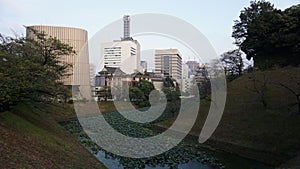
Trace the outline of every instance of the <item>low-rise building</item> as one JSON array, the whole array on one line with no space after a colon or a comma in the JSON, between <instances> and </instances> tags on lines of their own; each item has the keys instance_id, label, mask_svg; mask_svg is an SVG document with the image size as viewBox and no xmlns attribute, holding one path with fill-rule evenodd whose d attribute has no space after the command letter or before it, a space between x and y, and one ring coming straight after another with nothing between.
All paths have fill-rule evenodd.
<instances>
[{"instance_id":1,"label":"low-rise building","mask_svg":"<svg viewBox=\"0 0 300 169\"><path fill-rule=\"evenodd\" d=\"M121 68L109 67L106 66L96 75L95 80L95 89L96 95L101 97L110 98L112 99L111 93L111 89L114 88L118 93L116 97L118 98L112 98L115 99L119 99L123 97L123 90L126 88L137 87L140 81L143 80L150 81L151 83L151 77L140 73L127 74L120 69Z\"/></svg>"}]
</instances>

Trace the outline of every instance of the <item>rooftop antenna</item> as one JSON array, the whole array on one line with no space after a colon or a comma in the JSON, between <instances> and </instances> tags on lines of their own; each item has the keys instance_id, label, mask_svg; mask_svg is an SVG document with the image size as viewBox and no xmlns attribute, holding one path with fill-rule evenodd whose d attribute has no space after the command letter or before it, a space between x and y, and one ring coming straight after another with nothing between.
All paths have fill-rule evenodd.
<instances>
[{"instance_id":1,"label":"rooftop antenna","mask_svg":"<svg viewBox=\"0 0 300 169\"><path fill-rule=\"evenodd\" d=\"M131 39L130 34L130 16L128 15L124 15L123 17L124 29L124 33L123 40L130 39Z\"/></svg>"}]
</instances>

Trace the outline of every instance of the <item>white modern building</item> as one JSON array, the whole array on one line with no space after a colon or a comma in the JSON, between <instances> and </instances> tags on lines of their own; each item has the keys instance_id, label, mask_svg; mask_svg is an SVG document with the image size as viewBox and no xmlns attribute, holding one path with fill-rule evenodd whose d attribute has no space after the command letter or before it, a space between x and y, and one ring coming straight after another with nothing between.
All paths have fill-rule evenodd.
<instances>
[{"instance_id":1,"label":"white modern building","mask_svg":"<svg viewBox=\"0 0 300 169\"><path fill-rule=\"evenodd\" d=\"M188 92L190 87L191 79L189 79L189 66L187 64L183 63L182 68L182 76L181 83L182 81L180 88L181 86L181 91L186 92Z\"/></svg>"},{"instance_id":2,"label":"white modern building","mask_svg":"<svg viewBox=\"0 0 300 169\"><path fill-rule=\"evenodd\" d=\"M122 40L115 40L112 42L107 42L101 43L101 68L108 67L116 68L120 68L121 70L127 74L131 74L137 71L143 71L141 70L140 61L140 45L137 40L135 40L131 37L130 36L130 19L128 15L123 16L124 26L124 33L123 38L120 39Z\"/></svg>"},{"instance_id":3,"label":"white modern building","mask_svg":"<svg viewBox=\"0 0 300 169\"><path fill-rule=\"evenodd\" d=\"M183 63L182 66L182 77L183 79L188 78L189 72L189 68L187 64Z\"/></svg>"},{"instance_id":4,"label":"white modern building","mask_svg":"<svg viewBox=\"0 0 300 169\"><path fill-rule=\"evenodd\" d=\"M141 71L140 64L140 45L138 41L129 39L130 40L116 40L112 42L106 42L101 44L102 68L105 66L110 67L119 68L123 71L128 74L134 73L136 71Z\"/></svg>"},{"instance_id":5,"label":"white modern building","mask_svg":"<svg viewBox=\"0 0 300 169\"><path fill-rule=\"evenodd\" d=\"M178 49L161 49L159 50L155 50L155 74L162 74L166 77L170 77L176 80L179 84L182 78L182 57Z\"/></svg>"}]
</instances>

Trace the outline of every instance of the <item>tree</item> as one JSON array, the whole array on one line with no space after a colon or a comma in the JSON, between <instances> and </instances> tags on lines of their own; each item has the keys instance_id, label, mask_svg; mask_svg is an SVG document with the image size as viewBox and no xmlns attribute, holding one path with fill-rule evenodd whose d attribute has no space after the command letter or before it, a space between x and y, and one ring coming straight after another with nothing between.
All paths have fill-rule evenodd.
<instances>
[{"instance_id":1,"label":"tree","mask_svg":"<svg viewBox=\"0 0 300 169\"><path fill-rule=\"evenodd\" d=\"M293 108L296 107L298 108L298 112L297 112L294 114L300 115L300 74L298 73L288 72L285 70L281 71L282 74L283 72L283 76L284 76L288 79L285 81L274 83L275 85L279 86L287 91L292 94L295 100L291 103L288 105L288 109L290 113L294 113Z\"/></svg>"},{"instance_id":2,"label":"tree","mask_svg":"<svg viewBox=\"0 0 300 169\"><path fill-rule=\"evenodd\" d=\"M242 10L238 20L234 21L232 37L235 38L235 43L247 56L247 60L253 58L255 66L262 69L266 69L276 65L279 66L294 65L298 65L300 62L298 58L300 54L299 49L300 36L299 25L300 5L295 6L285 10L284 12L275 8L274 5L269 2L263 0L259 1L251 1L250 6Z\"/></svg>"},{"instance_id":3,"label":"tree","mask_svg":"<svg viewBox=\"0 0 300 169\"><path fill-rule=\"evenodd\" d=\"M100 89L100 90L96 92L97 97L98 95L98 100L101 101L101 99L105 98L103 99L106 101L108 101L108 99L112 99L111 88L110 86L104 86L104 87Z\"/></svg>"},{"instance_id":4,"label":"tree","mask_svg":"<svg viewBox=\"0 0 300 169\"><path fill-rule=\"evenodd\" d=\"M153 83L150 82L145 80L140 80L138 87L144 94L145 98L148 100L149 100L149 96L151 92L151 91L155 90L155 88L153 84Z\"/></svg>"},{"instance_id":5,"label":"tree","mask_svg":"<svg viewBox=\"0 0 300 169\"><path fill-rule=\"evenodd\" d=\"M295 89L285 84L281 83L278 84L287 90L294 95L296 99L296 103L294 103L290 104L288 109L290 110L293 106L297 105L298 107L298 113L295 113L299 115L300 113L300 92L299 88L300 90L300 85L299 81L297 82L296 82L298 86L298 89Z\"/></svg>"},{"instance_id":6,"label":"tree","mask_svg":"<svg viewBox=\"0 0 300 169\"><path fill-rule=\"evenodd\" d=\"M173 81L170 77L166 77L163 82L163 87L172 89L173 91L175 88L175 86Z\"/></svg>"},{"instance_id":7,"label":"tree","mask_svg":"<svg viewBox=\"0 0 300 169\"><path fill-rule=\"evenodd\" d=\"M131 101L137 105L146 106L147 106L147 102L149 103L144 95L144 93L137 87L133 87L129 89L129 97Z\"/></svg>"},{"instance_id":8,"label":"tree","mask_svg":"<svg viewBox=\"0 0 300 169\"><path fill-rule=\"evenodd\" d=\"M267 102L266 97L267 87L268 81L265 74L262 74L262 77L257 77L253 75L252 77L249 77L249 83L247 83L246 89L247 89L252 92L256 94L258 98L258 99L262 104L265 109L267 106Z\"/></svg>"},{"instance_id":9,"label":"tree","mask_svg":"<svg viewBox=\"0 0 300 169\"><path fill-rule=\"evenodd\" d=\"M283 13L281 17L281 20L279 30L272 37L273 42L274 46L280 50L275 51L281 54L281 53L286 55L287 62L291 65L296 65L297 67L300 63L299 59L300 53L300 4L296 5L286 9Z\"/></svg>"},{"instance_id":10,"label":"tree","mask_svg":"<svg viewBox=\"0 0 300 169\"><path fill-rule=\"evenodd\" d=\"M174 101L179 99L180 93L178 86L178 85L175 86L174 82L171 78L167 77L166 77L163 82L163 87L162 91L164 92L168 101Z\"/></svg>"},{"instance_id":11,"label":"tree","mask_svg":"<svg viewBox=\"0 0 300 169\"><path fill-rule=\"evenodd\" d=\"M63 43L57 39L52 37L49 37L44 33L39 32L32 30L36 36L35 38L15 37L17 38L7 37L0 34L0 85L1 89L0 96L0 103L1 111L9 110L10 106L26 99L37 101L49 101L69 97L70 91L66 88L61 81L64 77L68 76L68 69L70 65L61 61L60 58L69 55L75 54L75 51L68 45Z\"/></svg>"},{"instance_id":12,"label":"tree","mask_svg":"<svg viewBox=\"0 0 300 169\"><path fill-rule=\"evenodd\" d=\"M197 83L198 91L199 91L200 99L209 99L209 97L211 93L211 83L209 79L205 79L207 80L204 80L199 83Z\"/></svg>"},{"instance_id":13,"label":"tree","mask_svg":"<svg viewBox=\"0 0 300 169\"><path fill-rule=\"evenodd\" d=\"M239 49L235 49L235 50L228 51L221 55L221 61L225 70L225 73L229 79L233 79L237 76L241 75L242 73L243 65L244 67L243 61L241 55L242 55Z\"/></svg>"}]
</instances>

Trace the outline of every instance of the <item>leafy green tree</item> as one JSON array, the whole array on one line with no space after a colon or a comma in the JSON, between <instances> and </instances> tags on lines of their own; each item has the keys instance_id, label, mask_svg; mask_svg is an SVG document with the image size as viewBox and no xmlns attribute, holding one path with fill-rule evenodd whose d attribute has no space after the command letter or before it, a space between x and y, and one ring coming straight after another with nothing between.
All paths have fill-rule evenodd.
<instances>
[{"instance_id":1,"label":"leafy green tree","mask_svg":"<svg viewBox=\"0 0 300 169\"><path fill-rule=\"evenodd\" d=\"M149 100L149 96L151 92L151 91L155 90L155 88L153 84L153 83L150 82L145 80L141 80L139 83L138 88L143 92L146 99Z\"/></svg>"},{"instance_id":2,"label":"leafy green tree","mask_svg":"<svg viewBox=\"0 0 300 169\"><path fill-rule=\"evenodd\" d=\"M178 86L179 85L175 85L173 80L171 78L167 77L166 77L163 82L163 88L162 90L165 94L168 101L174 101L179 99L180 93Z\"/></svg>"},{"instance_id":3,"label":"leafy green tree","mask_svg":"<svg viewBox=\"0 0 300 169\"><path fill-rule=\"evenodd\" d=\"M260 1L251 1L250 6L242 10L238 20L234 22L232 37L235 38L235 44L247 55L247 59L253 58L255 66L264 69L274 66L298 65L300 63L299 59L299 48L300 36L299 25L300 5L294 6L283 11L275 8L274 5L269 2L262 0Z\"/></svg>"},{"instance_id":4,"label":"leafy green tree","mask_svg":"<svg viewBox=\"0 0 300 169\"><path fill-rule=\"evenodd\" d=\"M174 88L175 90L175 86L173 81L170 77L166 77L163 82L163 87L165 88L169 88L173 90Z\"/></svg>"},{"instance_id":5,"label":"leafy green tree","mask_svg":"<svg viewBox=\"0 0 300 169\"><path fill-rule=\"evenodd\" d=\"M279 29L276 33L273 34L272 39L272 43L277 49L275 52L286 56L286 61L291 65L296 65L296 66L300 64L300 58L299 60L300 54L300 4L298 4L287 9L282 13Z\"/></svg>"},{"instance_id":6,"label":"leafy green tree","mask_svg":"<svg viewBox=\"0 0 300 169\"><path fill-rule=\"evenodd\" d=\"M51 101L59 99L65 99L70 96L70 90L60 81L70 74L67 73L70 65L61 61L61 58L67 55L75 54L75 51L68 45L63 43L57 39L52 37L48 37L45 33L38 32L34 30L30 30L35 33L35 38L15 37L17 38L7 37L0 34L0 85L1 89L0 96L0 103L1 111L8 110L10 106L16 104L21 101L31 99L29 100L42 101Z\"/></svg>"},{"instance_id":7,"label":"leafy green tree","mask_svg":"<svg viewBox=\"0 0 300 169\"><path fill-rule=\"evenodd\" d=\"M149 103L144 94L138 87L133 87L129 89L129 97L132 102L137 105L146 106L148 106L148 102Z\"/></svg>"}]
</instances>

